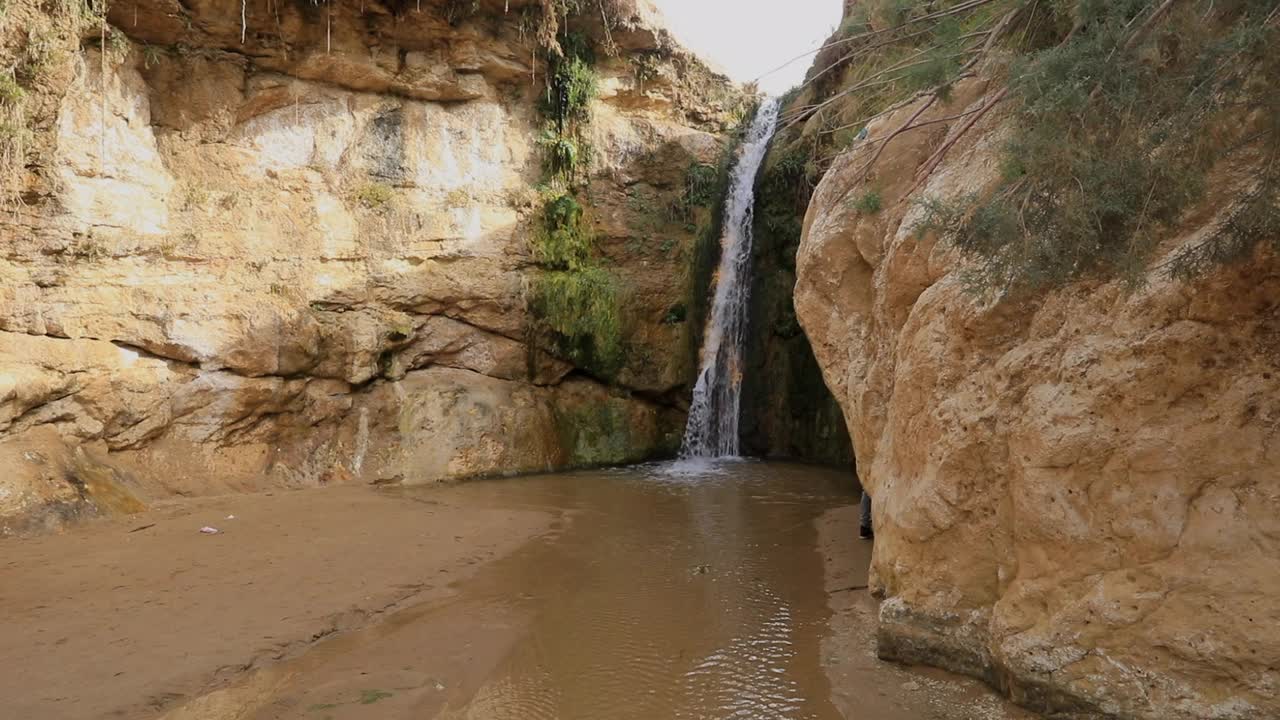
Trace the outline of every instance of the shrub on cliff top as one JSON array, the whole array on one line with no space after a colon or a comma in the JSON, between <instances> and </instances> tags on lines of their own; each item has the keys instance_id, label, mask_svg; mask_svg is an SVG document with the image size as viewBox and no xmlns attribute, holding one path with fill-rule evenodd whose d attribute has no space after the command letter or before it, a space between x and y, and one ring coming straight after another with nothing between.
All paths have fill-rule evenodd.
<instances>
[{"instance_id":1,"label":"shrub on cliff top","mask_svg":"<svg viewBox=\"0 0 1280 720\"><path fill-rule=\"evenodd\" d=\"M867 181L891 138L938 121L920 120L922 111L871 138L865 131L870 122L923 97L924 109L948 100L951 86L959 78L981 72L1008 84L988 95L987 102L950 117L953 131L919 171L922 178L936 168L959 137L1002 100L1011 108L1010 134L1002 150L1002 175L993 191L977 196L927 200L922 229L932 229L979 261L969 280L978 291L1023 291L1051 287L1079 278L1124 276L1138 283L1154 269L1185 278L1249 254L1262 243L1280 244L1273 230L1280 214L1276 186L1280 181L1280 94L1274 90L1280 62L1280 3L1273 0L946 0L930 3L872 0L858 4L836 38L825 48L805 85L817 99L789 108L782 118L783 134L802 120L819 129L806 151L821 169L831 158L826 152L854 149ZM1178 222L1205 199L1211 171L1225 161L1253 170L1251 178L1232 190L1240 200L1200 244L1153 268L1157 244L1175 231Z\"/></svg>"},{"instance_id":2,"label":"shrub on cliff top","mask_svg":"<svg viewBox=\"0 0 1280 720\"><path fill-rule=\"evenodd\" d=\"M1262 169L1240 207L1202 243L1162 267L1186 278L1227 260L1244 256L1263 240L1280 241L1273 230L1280 210L1275 189L1280 138L1276 122L1250 123L1241 118L1272 117L1280 108L1273 83L1280 70L1273 48L1280 38L1274 23L1276 4L1246 1L1216 5L1188 3L1159 21L1142 0L1103 3L1092 0L1075 5L1076 30L1060 44L1018 59L1010 67L1009 90L1014 100L1013 130L1003 149L1002 177L994 191L984 196L928 201L924 228L932 228L979 261L967 278L974 290L1002 292L1047 288L1088 276L1124 277L1135 283L1143 279L1159 242L1170 235L1185 213L1204 198L1208 174L1215 164L1242 148L1262 146ZM1135 34L1149 20L1152 24L1145 38Z\"/></svg>"}]
</instances>

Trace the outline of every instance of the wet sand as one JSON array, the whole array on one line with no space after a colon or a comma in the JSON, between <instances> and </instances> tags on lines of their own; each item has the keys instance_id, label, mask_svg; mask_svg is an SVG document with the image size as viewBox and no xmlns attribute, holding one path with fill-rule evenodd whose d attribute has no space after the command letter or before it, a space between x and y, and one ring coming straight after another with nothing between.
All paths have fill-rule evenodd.
<instances>
[{"instance_id":1,"label":"wet sand","mask_svg":"<svg viewBox=\"0 0 1280 720\"><path fill-rule=\"evenodd\" d=\"M855 537L856 499L844 474L799 466L745 462L708 475L671 474L665 466L568 474L394 492L341 488L190 503L61 536L4 543L0 574L0 663L19 670L0 675L0 717L201 720L377 720L467 718L478 720L670 720L675 718L837 720L1000 720L1024 718L976 682L884 663L874 658L874 599L850 586L864 584L869 547ZM202 524L225 528L223 535L199 535Z\"/></svg>"},{"instance_id":2,"label":"wet sand","mask_svg":"<svg viewBox=\"0 0 1280 720\"><path fill-rule=\"evenodd\" d=\"M878 602L865 590L873 543L857 538L859 510L855 505L827 511L818 521L819 549L824 559L826 591L831 614L829 631L822 642L822 662L832 688L833 701L846 720L1030 720L1039 716L1011 705L979 681L928 668L907 667L879 660L874 649Z\"/></svg>"},{"instance_id":3,"label":"wet sand","mask_svg":"<svg viewBox=\"0 0 1280 720\"><path fill-rule=\"evenodd\" d=\"M677 718L785 718L831 720L839 718L819 662L819 644L828 618L813 520L825 509L849 503L848 480L841 474L809 467L737 462L712 474L669 474L665 465L474 483L431 491L422 497L464 497L470 502L565 510L571 522L480 571L452 597L403 609L370 628L325 642L299 658L253 674L244 683L206 701L177 709L168 719L323 720L462 718L477 720L669 720Z\"/></svg>"},{"instance_id":4,"label":"wet sand","mask_svg":"<svg viewBox=\"0 0 1280 720\"><path fill-rule=\"evenodd\" d=\"M552 528L559 516L553 511L451 504L447 498L426 496L416 502L361 487L336 487L176 503L119 521L97 522L62 535L0 541L0 708L0 717L28 720L87 720L93 718L154 718L166 709L228 683L241 682L249 670L298 655L329 635L364 627L402 607L455 593L451 586ZM201 535L203 525L222 529L219 535Z\"/></svg>"}]
</instances>

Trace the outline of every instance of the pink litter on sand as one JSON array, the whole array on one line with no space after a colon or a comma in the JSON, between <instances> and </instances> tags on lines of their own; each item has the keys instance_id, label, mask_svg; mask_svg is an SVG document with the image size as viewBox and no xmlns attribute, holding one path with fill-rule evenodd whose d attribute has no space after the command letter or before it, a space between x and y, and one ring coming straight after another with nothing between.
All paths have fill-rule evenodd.
<instances>
[{"instance_id":1,"label":"pink litter on sand","mask_svg":"<svg viewBox=\"0 0 1280 720\"><path fill-rule=\"evenodd\" d=\"M206 534L218 534L220 531L216 528L205 526L200 529L200 532Z\"/></svg>"}]
</instances>

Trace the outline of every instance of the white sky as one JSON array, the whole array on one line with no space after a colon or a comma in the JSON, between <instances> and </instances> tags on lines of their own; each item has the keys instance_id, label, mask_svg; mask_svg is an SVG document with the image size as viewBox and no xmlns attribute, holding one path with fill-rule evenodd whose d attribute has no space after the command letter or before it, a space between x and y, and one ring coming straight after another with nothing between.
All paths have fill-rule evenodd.
<instances>
[{"instance_id":1,"label":"white sky","mask_svg":"<svg viewBox=\"0 0 1280 720\"><path fill-rule=\"evenodd\" d=\"M663 12L671 29L684 45L741 82L751 81L800 54L819 47L840 22L843 0L652 0ZM811 55L760 81L761 88L772 95L780 94L801 81L812 60Z\"/></svg>"}]
</instances>

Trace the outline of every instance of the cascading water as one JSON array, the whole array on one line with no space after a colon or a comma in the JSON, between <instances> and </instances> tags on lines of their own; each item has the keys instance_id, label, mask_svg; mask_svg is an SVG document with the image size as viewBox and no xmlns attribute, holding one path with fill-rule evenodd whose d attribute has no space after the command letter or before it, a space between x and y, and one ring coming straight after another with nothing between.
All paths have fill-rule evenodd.
<instances>
[{"instance_id":1,"label":"cascading water","mask_svg":"<svg viewBox=\"0 0 1280 720\"><path fill-rule=\"evenodd\" d=\"M767 99L757 113L749 130L737 165L734 169L725 210L721 257L716 279L714 297L681 453L682 458L734 457L739 454L739 429L742 362L749 301L755 180L777 126L779 107L777 99Z\"/></svg>"}]
</instances>

